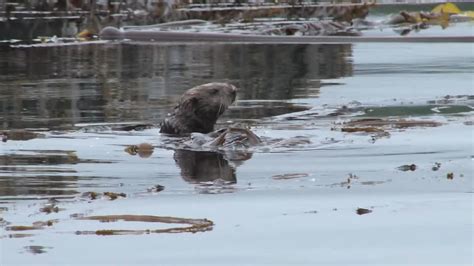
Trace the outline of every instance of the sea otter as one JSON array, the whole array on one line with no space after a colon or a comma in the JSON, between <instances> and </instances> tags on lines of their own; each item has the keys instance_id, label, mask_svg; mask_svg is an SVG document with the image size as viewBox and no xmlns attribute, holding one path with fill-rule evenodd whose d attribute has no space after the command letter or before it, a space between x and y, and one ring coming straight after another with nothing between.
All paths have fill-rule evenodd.
<instances>
[{"instance_id":1,"label":"sea otter","mask_svg":"<svg viewBox=\"0 0 474 266\"><path fill-rule=\"evenodd\" d=\"M235 100L237 88L229 83L209 83L194 87L185 92L182 96L172 112L164 120L161 124L160 132L170 134L181 135L194 132L207 133L214 131L214 126L217 120L224 112Z\"/></svg>"}]
</instances>

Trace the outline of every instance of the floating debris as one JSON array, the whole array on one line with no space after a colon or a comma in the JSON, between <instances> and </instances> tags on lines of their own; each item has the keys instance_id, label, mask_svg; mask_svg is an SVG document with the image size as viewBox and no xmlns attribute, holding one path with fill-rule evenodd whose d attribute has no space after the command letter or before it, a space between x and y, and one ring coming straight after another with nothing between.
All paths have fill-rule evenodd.
<instances>
[{"instance_id":1,"label":"floating debris","mask_svg":"<svg viewBox=\"0 0 474 266\"><path fill-rule=\"evenodd\" d=\"M157 184L159 185L156 185L152 187L147 189L148 192L160 192L164 190L165 188L164 186Z\"/></svg>"},{"instance_id":2,"label":"floating debris","mask_svg":"<svg viewBox=\"0 0 474 266\"><path fill-rule=\"evenodd\" d=\"M401 171L414 171L418 168L417 167L415 164L411 164L409 165L403 165L398 167L397 169Z\"/></svg>"},{"instance_id":3,"label":"floating debris","mask_svg":"<svg viewBox=\"0 0 474 266\"><path fill-rule=\"evenodd\" d=\"M453 180L454 178L454 173L451 172L447 174L447 179L449 180Z\"/></svg>"},{"instance_id":4,"label":"floating debris","mask_svg":"<svg viewBox=\"0 0 474 266\"><path fill-rule=\"evenodd\" d=\"M358 179L360 178L356 175L351 173L349 173L348 178L351 179Z\"/></svg>"},{"instance_id":5,"label":"floating debris","mask_svg":"<svg viewBox=\"0 0 474 266\"><path fill-rule=\"evenodd\" d=\"M109 197L110 200L115 200L120 197L125 198L126 196L126 194L124 193L107 192L106 192L104 192L104 196Z\"/></svg>"},{"instance_id":6,"label":"floating debris","mask_svg":"<svg viewBox=\"0 0 474 266\"><path fill-rule=\"evenodd\" d=\"M43 212L45 213L48 214L55 212L53 213L58 213L60 209L53 203L54 204L47 204L38 211Z\"/></svg>"},{"instance_id":7,"label":"floating debris","mask_svg":"<svg viewBox=\"0 0 474 266\"><path fill-rule=\"evenodd\" d=\"M352 188L351 187L351 183L355 182L352 180L356 180L360 178L356 175L351 173L349 173L347 179L345 181L336 183L329 185L331 187L335 186L346 187L348 189Z\"/></svg>"},{"instance_id":8,"label":"floating debris","mask_svg":"<svg viewBox=\"0 0 474 266\"><path fill-rule=\"evenodd\" d=\"M357 175L350 173L349 174L346 182L341 182L340 186L347 186L347 189L350 189L351 187L352 180L359 179L359 177Z\"/></svg>"},{"instance_id":9,"label":"floating debris","mask_svg":"<svg viewBox=\"0 0 474 266\"><path fill-rule=\"evenodd\" d=\"M123 193L107 192L102 193L96 192L89 191L91 192L86 192L81 195L83 197L88 198L91 200L95 200L102 196L106 197L111 200L114 200L120 197L125 198L127 194Z\"/></svg>"},{"instance_id":10,"label":"floating debris","mask_svg":"<svg viewBox=\"0 0 474 266\"><path fill-rule=\"evenodd\" d=\"M441 163L437 162L436 161L432 168L433 171L436 171L440 169L441 165Z\"/></svg>"},{"instance_id":11,"label":"floating debris","mask_svg":"<svg viewBox=\"0 0 474 266\"><path fill-rule=\"evenodd\" d=\"M390 133L386 131L381 131L383 132L379 132L371 136L371 142L374 143L378 140L382 138L388 138L392 135Z\"/></svg>"},{"instance_id":12,"label":"floating debris","mask_svg":"<svg viewBox=\"0 0 474 266\"><path fill-rule=\"evenodd\" d=\"M77 231L76 235L92 235L90 234L107 236L114 235L136 235L156 233L192 233L203 232L212 230L214 224L211 220L205 219L194 219L163 216L139 215L107 215L103 216L91 216L79 218L81 220L94 220L102 222L115 222L119 220L129 222L142 222L155 223L178 224L186 224L191 225L186 227L178 227L162 229L148 230L120 230L118 229L108 230L109 229L93 231Z\"/></svg>"},{"instance_id":13,"label":"floating debris","mask_svg":"<svg viewBox=\"0 0 474 266\"><path fill-rule=\"evenodd\" d=\"M4 219L0 217L0 227L6 226L7 225L11 223L8 222Z\"/></svg>"},{"instance_id":14,"label":"floating debris","mask_svg":"<svg viewBox=\"0 0 474 266\"><path fill-rule=\"evenodd\" d=\"M59 221L60 220L55 219L54 220L40 221L34 222L33 225L35 227L49 227L53 225Z\"/></svg>"},{"instance_id":15,"label":"floating debris","mask_svg":"<svg viewBox=\"0 0 474 266\"><path fill-rule=\"evenodd\" d=\"M386 180L388 181L365 181L359 182L359 184L364 185L376 185L383 184L389 182L391 182L391 180Z\"/></svg>"},{"instance_id":16,"label":"floating debris","mask_svg":"<svg viewBox=\"0 0 474 266\"><path fill-rule=\"evenodd\" d=\"M82 213L74 213L72 214L68 217L76 219L81 218L82 218L86 215Z\"/></svg>"},{"instance_id":17,"label":"floating debris","mask_svg":"<svg viewBox=\"0 0 474 266\"><path fill-rule=\"evenodd\" d=\"M96 200L99 195L99 193L95 192L86 192L82 194L83 197L87 197L91 199L92 200Z\"/></svg>"},{"instance_id":18,"label":"floating debris","mask_svg":"<svg viewBox=\"0 0 474 266\"><path fill-rule=\"evenodd\" d=\"M362 215L367 214L372 212L372 210L363 208L358 208L356 211L356 212L358 215Z\"/></svg>"}]
</instances>

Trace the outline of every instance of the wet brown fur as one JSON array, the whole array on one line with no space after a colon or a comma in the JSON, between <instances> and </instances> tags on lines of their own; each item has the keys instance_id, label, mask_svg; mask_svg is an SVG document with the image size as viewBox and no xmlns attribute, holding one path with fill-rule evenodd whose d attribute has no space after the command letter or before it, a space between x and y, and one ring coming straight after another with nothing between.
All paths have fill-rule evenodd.
<instances>
[{"instance_id":1,"label":"wet brown fur","mask_svg":"<svg viewBox=\"0 0 474 266\"><path fill-rule=\"evenodd\" d=\"M190 89L183 94L178 103L171 114L170 113L161 124L160 132L163 133L180 135L193 132L208 133L214 131L214 126L217 120L231 104L235 101L236 93L236 87L227 83L208 83Z\"/></svg>"}]
</instances>

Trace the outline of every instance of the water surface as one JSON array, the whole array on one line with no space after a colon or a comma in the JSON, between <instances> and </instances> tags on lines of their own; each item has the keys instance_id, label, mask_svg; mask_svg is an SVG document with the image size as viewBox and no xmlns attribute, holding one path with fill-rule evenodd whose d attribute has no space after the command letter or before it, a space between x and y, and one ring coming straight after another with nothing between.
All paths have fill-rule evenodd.
<instances>
[{"instance_id":1,"label":"water surface","mask_svg":"<svg viewBox=\"0 0 474 266\"><path fill-rule=\"evenodd\" d=\"M164 264L220 263L225 264L281 262L285 263L384 262L403 263L469 263L472 255L472 171L473 45L452 43L325 45L292 45L222 44L164 45L130 42L116 43L41 48L0 48L0 131L13 132L0 145L0 211L2 264L59 264L150 263L156 259L157 249ZM237 122L248 124L260 137L285 145L262 147L244 156L206 151L183 151L170 149L173 139L160 135L157 126L138 131L117 130L122 126L141 123L158 124L184 91L196 85L216 81L231 82L240 88L236 102L219 123L219 128ZM82 216L108 214L154 215L210 219L214 224L213 230L194 234L164 234L132 236L83 236L74 232L104 229L155 229L169 226L135 222L102 223L75 219ZM361 117L401 120L434 121L440 126L386 127L383 134L341 132L344 123ZM152 153L132 155L126 152L128 146L148 143L155 147ZM11 226L30 226L36 222L51 220L52 225L22 232L12 231ZM127 197L110 200L103 192L125 193ZM401 171L399 166L416 164L416 171ZM355 213L360 206L374 211L361 216ZM365 256L367 249L376 249L373 255ZM98 199L92 199L90 192L98 193ZM137 252L130 252L129 245L136 247Z\"/></svg>"}]
</instances>

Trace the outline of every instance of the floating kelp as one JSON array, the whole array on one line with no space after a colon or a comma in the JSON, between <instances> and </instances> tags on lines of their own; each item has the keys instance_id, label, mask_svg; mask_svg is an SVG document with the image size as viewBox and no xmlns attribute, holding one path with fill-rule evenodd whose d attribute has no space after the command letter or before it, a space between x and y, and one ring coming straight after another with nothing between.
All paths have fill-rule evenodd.
<instances>
[{"instance_id":1,"label":"floating kelp","mask_svg":"<svg viewBox=\"0 0 474 266\"><path fill-rule=\"evenodd\" d=\"M19 165L23 166L42 165L40 166L49 165L73 165L81 163L113 163L110 161L82 159L77 156L75 152L58 152L58 154L45 152L44 151L33 154L22 154L14 153L10 154L0 155L0 160L1 164L6 166L13 165L17 166ZM65 171L64 169L61 171Z\"/></svg>"},{"instance_id":2,"label":"floating kelp","mask_svg":"<svg viewBox=\"0 0 474 266\"><path fill-rule=\"evenodd\" d=\"M347 132L351 133L356 132L375 133L384 132L384 130L379 128L373 127L345 127L341 128L342 133L343 132Z\"/></svg>"},{"instance_id":3,"label":"floating kelp","mask_svg":"<svg viewBox=\"0 0 474 266\"><path fill-rule=\"evenodd\" d=\"M447 179L449 180L453 180L454 178L454 173L451 172L447 174Z\"/></svg>"},{"instance_id":4,"label":"floating kelp","mask_svg":"<svg viewBox=\"0 0 474 266\"><path fill-rule=\"evenodd\" d=\"M43 207L39 209L41 210L38 211L48 214L50 214L54 212L54 213L58 213L60 210L60 208L54 204L47 204Z\"/></svg>"},{"instance_id":5,"label":"floating kelp","mask_svg":"<svg viewBox=\"0 0 474 266\"><path fill-rule=\"evenodd\" d=\"M367 185L371 186L383 184L389 182L391 182L391 180L386 180L388 181L363 181L358 183L361 185Z\"/></svg>"},{"instance_id":6,"label":"floating kelp","mask_svg":"<svg viewBox=\"0 0 474 266\"><path fill-rule=\"evenodd\" d=\"M118 221L135 222L161 223L172 224L186 224L191 225L186 227L176 227L163 229L131 230L119 230L111 229L91 231L76 231L77 235L118 235L136 235L156 233L193 233L209 231L213 229L214 223L207 219L193 219L163 216L139 215L105 215L103 216L90 216L79 218L81 220L93 220L103 222L114 222Z\"/></svg>"},{"instance_id":7,"label":"floating kelp","mask_svg":"<svg viewBox=\"0 0 474 266\"><path fill-rule=\"evenodd\" d=\"M86 197L92 200L96 200L100 194L100 193L95 192L91 191L90 192L86 192L82 194L82 197Z\"/></svg>"},{"instance_id":8,"label":"floating kelp","mask_svg":"<svg viewBox=\"0 0 474 266\"><path fill-rule=\"evenodd\" d=\"M102 193L90 191L88 192L86 192L81 195L83 198L87 198L91 200L95 200L99 198L100 197L105 197L110 200L115 200L119 198L126 198L127 195L125 193L107 192Z\"/></svg>"},{"instance_id":9,"label":"floating kelp","mask_svg":"<svg viewBox=\"0 0 474 266\"><path fill-rule=\"evenodd\" d=\"M307 177L310 175L306 173L290 173L286 174L276 175L272 176L272 179L277 180L297 179L300 178Z\"/></svg>"},{"instance_id":10,"label":"floating kelp","mask_svg":"<svg viewBox=\"0 0 474 266\"><path fill-rule=\"evenodd\" d=\"M142 144L134 145L130 145L125 148L125 152L126 152L131 155L137 155L137 154L142 158L148 158L153 154L154 148L151 144L147 143L140 143Z\"/></svg>"},{"instance_id":11,"label":"floating kelp","mask_svg":"<svg viewBox=\"0 0 474 266\"><path fill-rule=\"evenodd\" d=\"M383 128L396 128L398 129L414 127L435 127L443 125L439 122L428 120L417 120L395 119L387 119L369 118L366 119L359 119L350 121L343 124L344 126L340 131L347 132L355 132L359 131L370 132L374 132L383 131Z\"/></svg>"},{"instance_id":12,"label":"floating kelp","mask_svg":"<svg viewBox=\"0 0 474 266\"><path fill-rule=\"evenodd\" d=\"M49 227L58 222L58 220L49 220L47 221L39 221L35 222L30 226L18 226L12 225L14 226L7 226L6 229L8 231L21 231L40 230L46 228L44 227Z\"/></svg>"},{"instance_id":13,"label":"floating kelp","mask_svg":"<svg viewBox=\"0 0 474 266\"><path fill-rule=\"evenodd\" d=\"M104 196L108 197L110 200L114 200L119 198L120 197L125 198L126 196L126 194L124 193L107 192L104 192Z\"/></svg>"},{"instance_id":14,"label":"floating kelp","mask_svg":"<svg viewBox=\"0 0 474 266\"><path fill-rule=\"evenodd\" d=\"M31 237L35 235L33 234L26 234L20 233L16 233L14 234L8 234L8 236L6 237L11 238L22 238ZM0 239L2 238L0 235Z\"/></svg>"},{"instance_id":15,"label":"floating kelp","mask_svg":"<svg viewBox=\"0 0 474 266\"><path fill-rule=\"evenodd\" d=\"M367 134L371 135L371 142L373 143L381 138L386 138L391 136L389 129L402 129L414 127L436 127L441 125L440 122L425 120L416 120L394 119L363 118L365 119L358 119L343 123L342 126L337 126L331 129L334 130L338 130L338 128L341 132L352 133L358 133Z\"/></svg>"},{"instance_id":16,"label":"floating kelp","mask_svg":"<svg viewBox=\"0 0 474 266\"><path fill-rule=\"evenodd\" d=\"M31 226L9 226L5 228L7 229L5 230L12 231L23 231L36 230L43 229L43 227Z\"/></svg>"}]
</instances>

